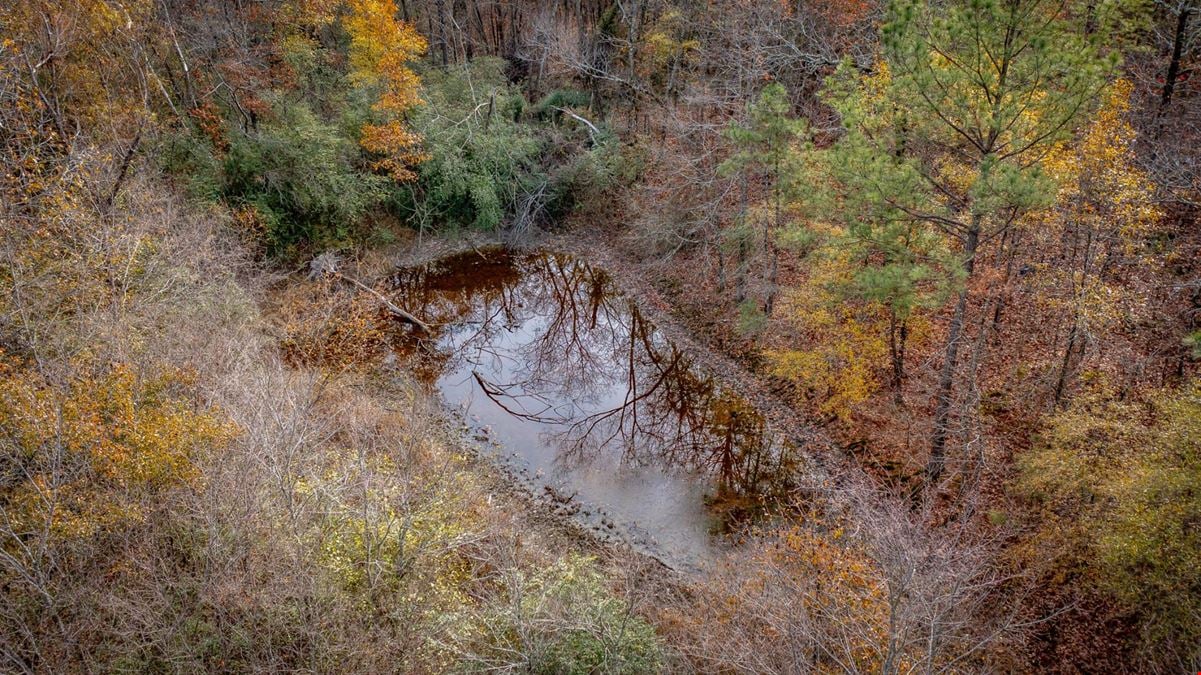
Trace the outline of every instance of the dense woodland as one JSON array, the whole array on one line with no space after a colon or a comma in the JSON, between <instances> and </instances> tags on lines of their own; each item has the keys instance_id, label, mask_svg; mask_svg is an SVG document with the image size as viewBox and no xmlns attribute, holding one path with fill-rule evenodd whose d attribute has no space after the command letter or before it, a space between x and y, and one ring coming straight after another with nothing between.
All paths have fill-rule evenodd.
<instances>
[{"instance_id":1,"label":"dense woodland","mask_svg":"<svg viewBox=\"0 0 1201 675\"><path fill-rule=\"evenodd\" d=\"M1198 672L1201 662L1201 7L1193 0L547 0L7 0L0 9L0 670L7 672L309 671L314 672ZM822 480L804 482L738 531L734 544L704 574L681 574L569 534L505 491L487 465L461 448L439 405L384 353L400 324L357 286L385 278L400 257L465 237L524 247L549 239L585 242L646 283L695 338L748 372L813 433Z\"/></svg>"}]
</instances>

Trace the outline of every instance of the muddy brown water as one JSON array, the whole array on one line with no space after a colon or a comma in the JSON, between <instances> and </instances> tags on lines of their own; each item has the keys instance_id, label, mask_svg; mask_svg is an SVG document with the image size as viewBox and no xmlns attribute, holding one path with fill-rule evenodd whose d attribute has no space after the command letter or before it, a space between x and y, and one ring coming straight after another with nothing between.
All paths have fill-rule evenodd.
<instances>
[{"instance_id":1,"label":"muddy brown water","mask_svg":"<svg viewBox=\"0 0 1201 675\"><path fill-rule=\"evenodd\" d=\"M395 346L425 382L461 415L467 432L538 493L565 504L572 515L597 530L618 538L676 568L699 567L721 546L722 535L788 492L798 454L772 430L760 413L656 328L606 272L568 255L544 252L518 253L492 248L470 251L399 271L393 280L394 301L433 325L432 335L404 334Z\"/></svg>"}]
</instances>

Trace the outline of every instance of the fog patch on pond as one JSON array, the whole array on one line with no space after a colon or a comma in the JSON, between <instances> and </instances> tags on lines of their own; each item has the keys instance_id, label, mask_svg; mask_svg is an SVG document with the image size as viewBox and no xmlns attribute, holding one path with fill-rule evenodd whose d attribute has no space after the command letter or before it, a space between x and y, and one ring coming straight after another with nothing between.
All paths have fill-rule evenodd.
<instances>
[{"instance_id":1,"label":"fog patch on pond","mask_svg":"<svg viewBox=\"0 0 1201 675\"><path fill-rule=\"evenodd\" d=\"M432 335L405 334L396 344L397 351L409 358L421 378L461 412L472 433L528 477L534 488L573 502L574 516L678 567L697 567L712 553L716 537L788 491L796 453L772 433L763 416L654 327L605 272L567 255L489 249L467 252L399 272L393 280L395 302L433 325Z\"/></svg>"}]
</instances>

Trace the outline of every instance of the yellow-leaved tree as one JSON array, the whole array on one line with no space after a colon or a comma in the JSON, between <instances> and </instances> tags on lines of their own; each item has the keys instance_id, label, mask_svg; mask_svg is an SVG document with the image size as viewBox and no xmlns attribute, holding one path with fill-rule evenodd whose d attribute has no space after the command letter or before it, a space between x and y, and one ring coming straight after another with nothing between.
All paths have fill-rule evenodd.
<instances>
[{"instance_id":1,"label":"yellow-leaved tree","mask_svg":"<svg viewBox=\"0 0 1201 675\"><path fill-rule=\"evenodd\" d=\"M1179 664L1195 662L1201 635L1201 532L1196 525L1201 519L1201 382L1194 380L1181 385L1132 396L1119 391L1099 376L1089 380L1065 409L1048 418L1035 446L1018 458L1017 492L1031 500L1039 525L1017 551L1035 560L1044 559L1051 564L1045 572L1074 598L1099 593L1116 611L1137 617L1137 634L1119 637L1135 639L1141 662L1167 671Z\"/></svg>"},{"instance_id":2,"label":"yellow-leaved tree","mask_svg":"<svg viewBox=\"0 0 1201 675\"><path fill-rule=\"evenodd\" d=\"M405 116L411 109L420 104L420 77L407 65L425 52L427 43L414 27L396 17L397 10L393 0L350 0L344 25L351 38L350 55L353 79L359 84L380 89L379 97L372 109L378 114L377 121L362 126L360 144L365 150L377 156L372 166L400 182L415 179L412 167L423 159L420 136L412 131L406 123Z\"/></svg>"},{"instance_id":3,"label":"yellow-leaved tree","mask_svg":"<svg viewBox=\"0 0 1201 675\"><path fill-rule=\"evenodd\" d=\"M831 248L811 257L807 283L796 287L786 294L783 305L803 345L795 348L768 351L774 374L794 381L814 400L820 412L844 420L849 418L853 407L867 399L878 388L880 371L886 362L888 346L884 339L887 312L880 302L848 302L839 289L850 283L855 270L854 261L846 248L836 249ZM829 231L839 237L841 230L835 226Z\"/></svg>"},{"instance_id":4,"label":"yellow-leaved tree","mask_svg":"<svg viewBox=\"0 0 1201 675\"><path fill-rule=\"evenodd\" d=\"M53 548L65 540L117 531L142 519L154 493L200 480L194 462L198 455L224 447L237 435L237 429L217 412L197 408L187 400L192 377L182 370L142 379L121 363L95 376L79 374L66 384L52 382L28 366L0 362L0 453L17 478L0 493L0 510L7 527L0 529L0 541L7 551L25 550L35 538L40 546ZM32 569L36 556L22 562L21 569Z\"/></svg>"},{"instance_id":5,"label":"yellow-leaved tree","mask_svg":"<svg viewBox=\"0 0 1201 675\"><path fill-rule=\"evenodd\" d=\"M1118 80L1110 87L1103 103L1077 143L1060 142L1042 163L1059 188L1055 207L1033 215L1034 235L1044 237L1048 246L1060 241L1066 244L1069 264L1046 264L1040 270L1045 292L1040 296L1049 309L1072 317L1060 362L1056 363L1055 403L1063 401L1071 376L1084 357L1085 344L1095 341L1100 332L1120 320L1127 294L1112 276L1113 261L1136 254L1139 243L1154 230L1162 215L1150 197L1156 190L1151 178L1137 166L1133 146L1136 133L1127 118L1132 87L1127 80Z\"/></svg>"}]
</instances>

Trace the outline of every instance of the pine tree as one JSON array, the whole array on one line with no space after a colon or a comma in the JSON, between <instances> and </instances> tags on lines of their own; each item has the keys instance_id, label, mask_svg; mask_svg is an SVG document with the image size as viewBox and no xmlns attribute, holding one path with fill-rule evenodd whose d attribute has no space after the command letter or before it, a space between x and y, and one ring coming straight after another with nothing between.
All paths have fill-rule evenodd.
<instances>
[{"instance_id":1,"label":"pine tree","mask_svg":"<svg viewBox=\"0 0 1201 675\"><path fill-rule=\"evenodd\" d=\"M939 307L962 277L960 268L942 236L891 203L889 197L915 189L903 168L907 115L897 108L866 123L849 127L843 137L831 147L814 154L810 184L821 187L810 194L804 209L809 218L827 224L821 228L806 227L795 233L813 244L813 257L835 251L850 262L847 276L829 288L833 302L864 301L877 304L886 310L891 384L897 404L903 406L902 385L906 376L905 356L915 311ZM871 99L883 96L890 82L888 67L881 63L874 75L859 82ZM891 141L890 153L880 152Z\"/></svg>"},{"instance_id":2,"label":"pine tree","mask_svg":"<svg viewBox=\"0 0 1201 675\"><path fill-rule=\"evenodd\" d=\"M943 471L950 426L955 373L979 258L1021 215L1051 202L1055 189L1038 162L1056 143L1069 136L1087 113L1117 62L1105 54L1107 10L1094 8L1087 17L1074 15L1072 5L1046 0L971 0L937 4L918 0L898 0L889 7L888 20L882 30L884 61L878 74L864 77L844 66L830 84L826 97L842 116L847 131L848 170L861 174L855 189L863 197L947 239L958 251L962 283L949 325L938 388L927 478L928 485L936 484Z\"/></svg>"},{"instance_id":3,"label":"pine tree","mask_svg":"<svg viewBox=\"0 0 1201 675\"><path fill-rule=\"evenodd\" d=\"M770 214L761 218L760 238L766 256L765 271L766 289L762 308L765 315L771 315L777 292L779 253L774 234L780 232L783 225L785 204L794 184L790 179L797 174L795 168L807 139L807 122L793 117L787 91L783 85L773 82L764 88L757 101L748 106L748 122L744 125L733 124L727 131L727 136L739 150L719 167L720 172L726 174L741 173L745 182L757 173L770 184Z\"/></svg>"}]
</instances>

